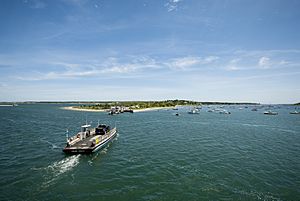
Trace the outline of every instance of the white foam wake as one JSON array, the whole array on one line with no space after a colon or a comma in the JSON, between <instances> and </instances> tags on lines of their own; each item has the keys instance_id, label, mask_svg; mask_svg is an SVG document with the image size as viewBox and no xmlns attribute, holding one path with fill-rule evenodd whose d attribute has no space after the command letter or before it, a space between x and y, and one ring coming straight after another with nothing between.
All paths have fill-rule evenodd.
<instances>
[{"instance_id":1,"label":"white foam wake","mask_svg":"<svg viewBox=\"0 0 300 201\"><path fill-rule=\"evenodd\" d=\"M47 187L52 184L53 184L53 182L60 178L62 175L63 174L71 170L79 164L79 159L80 155L74 155L63 159L59 161L57 161L50 165L45 168L47 172L47 176L46 174L45 177L46 181L43 183L43 187Z\"/></svg>"},{"instance_id":2,"label":"white foam wake","mask_svg":"<svg viewBox=\"0 0 300 201\"><path fill-rule=\"evenodd\" d=\"M79 159L80 155L75 155L65 158L62 160L55 162L51 165L50 164L47 168L52 171L55 175L59 175L64 173L70 170L74 167L78 165L79 161Z\"/></svg>"}]
</instances>

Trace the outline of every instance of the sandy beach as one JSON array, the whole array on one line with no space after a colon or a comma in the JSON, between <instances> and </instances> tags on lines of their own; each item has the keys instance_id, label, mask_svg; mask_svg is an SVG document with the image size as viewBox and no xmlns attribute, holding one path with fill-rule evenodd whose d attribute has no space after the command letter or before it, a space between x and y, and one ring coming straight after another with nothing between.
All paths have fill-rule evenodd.
<instances>
[{"instance_id":1,"label":"sandy beach","mask_svg":"<svg viewBox=\"0 0 300 201\"><path fill-rule=\"evenodd\" d=\"M135 112L133 113L138 112L142 112L153 111L167 109L171 109L175 107L153 107L151 108L146 108L140 109L136 109L132 110Z\"/></svg>"},{"instance_id":2,"label":"sandy beach","mask_svg":"<svg viewBox=\"0 0 300 201\"><path fill-rule=\"evenodd\" d=\"M83 109L77 108L73 106L69 106L67 107L62 107L61 109L69 110L78 111L95 112L107 112L107 110L92 109Z\"/></svg>"}]
</instances>

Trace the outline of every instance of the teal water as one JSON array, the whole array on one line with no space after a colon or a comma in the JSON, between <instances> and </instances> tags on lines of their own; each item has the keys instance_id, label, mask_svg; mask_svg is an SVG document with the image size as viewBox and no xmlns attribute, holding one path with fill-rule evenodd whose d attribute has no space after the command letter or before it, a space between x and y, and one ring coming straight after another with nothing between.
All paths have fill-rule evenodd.
<instances>
[{"instance_id":1,"label":"teal water","mask_svg":"<svg viewBox=\"0 0 300 201\"><path fill-rule=\"evenodd\" d=\"M65 105L53 104L34 104L15 107L0 107L0 138L1 142L0 163L0 200L126 200L282 200L300 200L300 115L292 115L288 113L295 108L284 106L274 110L280 113L276 116L262 115L263 110L254 112L247 108L241 110L227 107L233 114L227 115L206 112L208 108L203 108L198 116L187 114L188 108L179 109L180 116L175 116L173 110L166 110L111 116L104 113L70 111L59 109ZM105 149L92 155L81 155L67 156L62 153L65 141L65 131L68 127L71 134L77 132L85 121L86 115L95 127L98 119L103 123L112 125L116 123L119 131L116 139Z\"/></svg>"}]
</instances>

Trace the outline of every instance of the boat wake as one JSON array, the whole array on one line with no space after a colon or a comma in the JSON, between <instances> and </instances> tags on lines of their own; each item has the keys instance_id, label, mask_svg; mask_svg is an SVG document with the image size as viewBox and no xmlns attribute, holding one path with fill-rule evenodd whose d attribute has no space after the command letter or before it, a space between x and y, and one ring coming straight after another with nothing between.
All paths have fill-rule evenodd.
<instances>
[{"instance_id":1,"label":"boat wake","mask_svg":"<svg viewBox=\"0 0 300 201\"><path fill-rule=\"evenodd\" d=\"M293 130L288 129L274 128L272 129L284 132L296 134L298 132Z\"/></svg>"},{"instance_id":2,"label":"boat wake","mask_svg":"<svg viewBox=\"0 0 300 201\"><path fill-rule=\"evenodd\" d=\"M58 149L59 147L53 143L48 141L44 139L40 139L41 142L44 142L50 145L51 149Z\"/></svg>"},{"instance_id":3,"label":"boat wake","mask_svg":"<svg viewBox=\"0 0 300 201\"><path fill-rule=\"evenodd\" d=\"M254 124L242 123L241 125L245 126L256 127L266 127L269 125L258 124Z\"/></svg>"},{"instance_id":4,"label":"boat wake","mask_svg":"<svg viewBox=\"0 0 300 201\"><path fill-rule=\"evenodd\" d=\"M255 190L248 191L236 189L235 190L234 188L233 193L238 194L247 198L253 198L259 200L268 200L281 201L281 199L272 194L268 192L266 193L254 191Z\"/></svg>"},{"instance_id":5,"label":"boat wake","mask_svg":"<svg viewBox=\"0 0 300 201\"><path fill-rule=\"evenodd\" d=\"M57 161L50 165L45 168L45 169L47 173L45 176L45 180L47 180L43 183L43 187L47 187L51 185L57 180L61 177L61 175L71 170L79 164L79 161L80 155L72 155L74 156L67 157L59 161Z\"/></svg>"},{"instance_id":6,"label":"boat wake","mask_svg":"<svg viewBox=\"0 0 300 201\"><path fill-rule=\"evenodd\" d=\"M55 162L51 165L50 164L47 168L51 171L57 176L70 170L74 167L79 163L79 159L80 155L72 155L74 156L67 157L62 160Z\"/></svg>"},{"instance_id":7,"label":"boat wake","mask_svg":"<svg viewBox=\"0 0 300 201\"><path fill-rule=\"evenodd\" d=\"M250 124L242 123L244 124L240 124L244 126L259 127L266 127L268 129L276 130L289 133L296 133L298 132L293 130L287 129L286 129L275 127L270 126L266 125L254 124Z\"/></svg>"}]
</instances>

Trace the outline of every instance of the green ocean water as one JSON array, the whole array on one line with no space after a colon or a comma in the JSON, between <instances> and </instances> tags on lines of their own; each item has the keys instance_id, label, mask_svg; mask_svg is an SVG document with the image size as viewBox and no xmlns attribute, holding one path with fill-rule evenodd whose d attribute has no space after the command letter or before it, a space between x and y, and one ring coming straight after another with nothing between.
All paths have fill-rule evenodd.
<instances>
[{"instance_id":1,"label":"green ocean water","mask_svg":"<svg viewBox=\"0 0 300 201\"><path fill-rule=\"evenodd\" d=\"M227 115L207 112L208 108L204 107L198 115L187 114L188 108L181 108L177 111L166 110L111 116L104 113L71 111L59 109L67 105L58 104L28 104L15 107L0 107L0 138L1 142L0 163L0 200L114 200L171 200L300 200L300 115L293 115L289 114L293 107L283 106L273 109L280 114L273 116L263 115L263 110L251 111L251 107L240 110L236 107L225 107L233 114ZM72 134L77 132L86 120L86 116L94 127L99 119L101 123L117 125L118 131L118 136L109 146L93 155L81 155L67 156L61 152L65 144L65 130L69 129ZM174 116L175 112L180 112L181 116Z\"/></svg>"}]
</instances>

